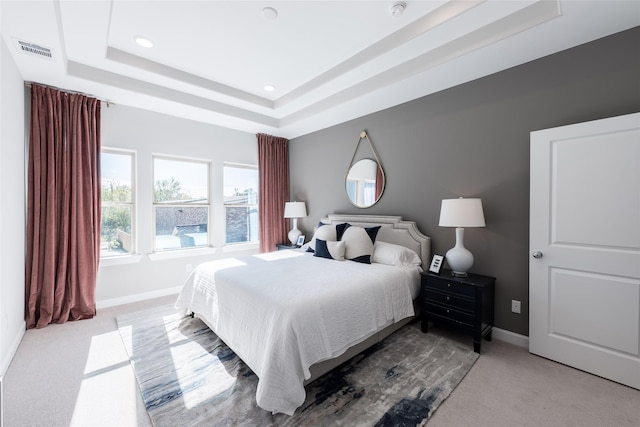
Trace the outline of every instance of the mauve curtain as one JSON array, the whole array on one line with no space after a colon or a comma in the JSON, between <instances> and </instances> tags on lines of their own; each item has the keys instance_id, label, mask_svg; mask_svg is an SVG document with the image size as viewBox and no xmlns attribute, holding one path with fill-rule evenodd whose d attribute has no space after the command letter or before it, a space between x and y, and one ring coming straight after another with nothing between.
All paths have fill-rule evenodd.
<instances>
[{"instance_id":1,"label":"mauve curtain","mask_svg":"<svg viewBox=\"0 0 640 427\"><path fill-rule=\"evenodd\" d=\"M376 177L375 198L375 202L377 202L380 198L384 189L385 182L384 181L384 176L381 168L378 164L378 166L376 170Z\"/></svg>"},{"instance_id":2,"label":"mauve curtain","mask_svg":"<svg viewBox=\"0 0 640 427\"><path fill-rule=\"evenodd\" d=\"M31 117L28 176L26 287L26 315L27 328L40 328L49 324L89 318L95 316L95 291L100 255L100 226L101 206L99 160L100 152L100 101L80 94L68 93L34 84L31 89Z\"/></svg>"},{"instance_id":3,"label":"mauve curtain","mask_svg":"<svg viewBox=\"0 0 640 427\"><path fill-rule=\"evenodd\" d=\"M260 241L260 252L269 252L275 250L275 244L287 242L287 224L284 218L284 207L289 198L289 176L288 139L264 134L257 134L258 143L259 165L259 219Z\"/></svg>"}]
</instances>

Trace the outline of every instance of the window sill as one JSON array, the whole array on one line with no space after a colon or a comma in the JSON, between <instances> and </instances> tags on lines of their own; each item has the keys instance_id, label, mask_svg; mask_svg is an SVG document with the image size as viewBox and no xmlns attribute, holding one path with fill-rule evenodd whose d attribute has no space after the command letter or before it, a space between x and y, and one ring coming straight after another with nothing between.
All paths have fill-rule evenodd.
<instances>
[{"instance_id":1,"label":"window sill","mask_svg":"<svg viewBox=\"0 0 640 427\"><path fill-rule=\"evenodd\" d=\"M112 266L130 264L138 263L142 260L142 255L136 254L130 254L126 255L101 258L99 266L100 268L104 267L108 267Z\"/></svg>"},{"instance_id":2,"label":"window sill","mask_svg":"<svg viewBox=\"0 0 640 427\"><path fill-rule=\"evenodd\" d=\"M222 253L228 253L239 252L243 251L258 250L259 248L259 243L239 243L235 244L228 244L222 247Z\"/></svg>"},{"instance_id":3,"label":"window sill","mask_svg":"<svg viewBox=\"0 0 640 427\"><path fill-rule=\"evenodd\" d=\"M171 259L175 259L198 256L212 255L216 253L218 249L211 247L201 247L203 248L186 249L169 251L148 253L148 256L151 261L157 261Z\"/></svg>"}]
</instances>

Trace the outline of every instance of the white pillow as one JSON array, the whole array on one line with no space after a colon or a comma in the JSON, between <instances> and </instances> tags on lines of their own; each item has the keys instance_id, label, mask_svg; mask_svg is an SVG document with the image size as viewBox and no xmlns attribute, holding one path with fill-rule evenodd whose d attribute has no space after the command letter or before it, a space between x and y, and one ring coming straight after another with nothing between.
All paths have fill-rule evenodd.
<instances>
[{"instance_id":1,"label":"white pillow","mask_svg":"<svg viewBox=\"0 0 640 427\"><path fill-rule=\"evenodd\" d=\"M380 226L364 228L357 226L349 226L348 224L341 238L341 240L345 242L346 249L345 254L346 259L362 263L370 264L376 237L378 232L381 227Z\"/></svg>"},{"instance_id":2,"label":"white pillow","mask_svg":"<svg viewBox=\"0 0 640 427\"><path fill-rule=\"evenodd\" d=\"M380 241L377 241L374 246L374 249L372 257L372 262L377 263L395 266L400 268L417 266L421 266L421 260L419 256L415 251L403 246Z\"/></svg>"},{"instance_id":3,"label":"white pillow","mask_svg":"<svg viewBox=\"0 0 640 427\"><path fill-rule=\"evenodd\" d=\"M313 252L309 249L310 247L310 242L308 242L306 243L299 248L304 252Z\"/></svg>"},{"instance_id":4,"label":"white pillow","mask_svg":"<svg viewBox=\"0 0 640 427\"><path fill-rule=\"evenodd\" d=\"M324 225L319 225L314 234L312 239L309 243L308 248L305 250L308 252L315 252L316 240L318 238L325 241L337 241L337 234L335 225L327 224L322 224Z\"/></svg>"}]
</instances>

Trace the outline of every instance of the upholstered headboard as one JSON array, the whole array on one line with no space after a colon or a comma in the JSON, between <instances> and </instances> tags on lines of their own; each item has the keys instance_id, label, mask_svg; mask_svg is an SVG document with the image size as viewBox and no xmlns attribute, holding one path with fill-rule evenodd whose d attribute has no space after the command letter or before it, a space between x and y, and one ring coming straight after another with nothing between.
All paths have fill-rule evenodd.
<instances>
[{"instance_id":1,"label":"upholstered headboard","mask_svg":"<svg viewBox=\"0 0 640 427\"><path fill-rule=\"evenodd\" d=\"M422 261L423 268L427 269L431 258L430 243L430 238L422 233L417 227L416 223L412 221L403 221L401 216L393 216L334 214L329 214L328 216L320 219L323 224L335 224L348 223L354 226L368 227L381 225L381 228L377 235L376 240L404 246L413 250L419 255Z\"/></svg>"}]
</instances>

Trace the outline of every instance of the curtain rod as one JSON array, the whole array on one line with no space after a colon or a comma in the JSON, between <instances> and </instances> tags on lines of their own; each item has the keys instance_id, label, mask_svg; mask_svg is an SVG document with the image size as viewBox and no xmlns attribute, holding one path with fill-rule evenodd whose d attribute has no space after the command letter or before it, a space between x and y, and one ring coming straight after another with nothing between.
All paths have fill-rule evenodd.
<instances>
[{"instance_id":1,"label":"curtain rod","mask_svg":"<svg viewBox=\"0 0 640 427\"><path fill-rule=\"evenodd\" d=\"M94 98L106 104L107 108L111 106L116 106L115 102L105 99L100 98L94 95L88 94L78 91L63 89L53 86L35 82L25 81L24 83L25 87L32 87L32 84L37 84L41 86L58 90L69 93L81 95Z\"/></svg>"}]
</instances>

